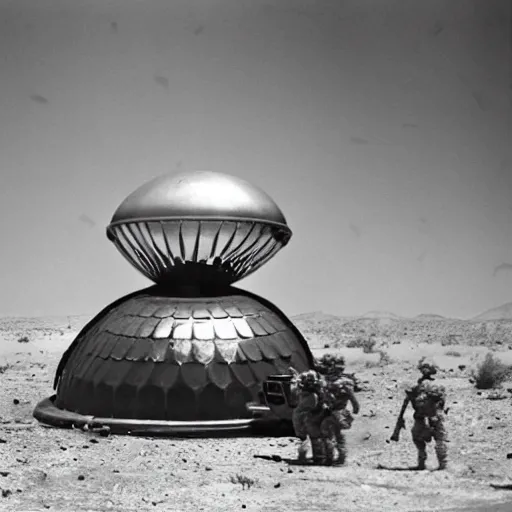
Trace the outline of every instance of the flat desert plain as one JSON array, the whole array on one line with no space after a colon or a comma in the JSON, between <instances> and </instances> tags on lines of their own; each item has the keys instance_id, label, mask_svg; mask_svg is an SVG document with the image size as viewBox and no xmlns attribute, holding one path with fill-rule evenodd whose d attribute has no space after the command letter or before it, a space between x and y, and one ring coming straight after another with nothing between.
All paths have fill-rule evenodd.
<instances>
[{"instance_id":1,"label":"flat desert plain","mask_svg":"<svg viewBox=\"0 0 512 512\"><path fill-rule=\"evenodd\" d=\"M506 345L488 346L461 343L449 346L429 339L425 342L412 336L392 340L378 332L375 352L367 354L359 348L346 348L336 337L336 328L322 332L322 322L329 328L329 320L297 319L316 356L327 351L346 355L348 371L354 371L363 383L364 390L358 393L362 408L348 434L349 460L345 467L298 466L292 462L296 457L296 441L289 437L210 439L149 438L125 436L102 437L77 430L63 430L42 426L31 415L38 401L52 394L53 376L61 355L88 319L79 317L62 319L3 319L0 328L0 380L2 391L0 398L0 510L10 511L202 511L382 511L410 512L431 511L512 511L512 491L494 488L491 484L506 485L512 482L512 434L512 394L507 389L512 383L504 382L501 392L479 391L469 382L470 372L490 349L507 363L512 363L512 351ZM421 472L407 469L416 462L415 448L411 441L412 412L406 412L407 430L402 431L400 443L388 443L404 395L403 388L417 379L416 363L422 355L431 356L441 369L437 378L448 390L449 469L437 472L433 446L429 448L428 470ZM256 456L281 456L279 462ZM384 350L389 358L382 360L378 350ZM250 483L242 486L239 479Z\"/></svg>"}]
</instances>

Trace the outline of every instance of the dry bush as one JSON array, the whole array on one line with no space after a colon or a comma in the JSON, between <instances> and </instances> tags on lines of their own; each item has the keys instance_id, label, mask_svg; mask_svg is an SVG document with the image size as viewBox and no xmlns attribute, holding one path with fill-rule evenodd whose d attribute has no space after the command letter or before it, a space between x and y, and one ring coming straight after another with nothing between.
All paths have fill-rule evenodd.
<instances>
[{"instance_id":1,"label":"dry bush","mask_svg":"<svg viewBox=\"0 0 512 512\"><path fill-rule=\"evenodd\" d=\"M4 373L12 367L12 365L8 363L7 364L0 366L0 374L2 374Z\"/></svg>"},{"instance_id":2,"label":"dry bush","mask_svg":"<svg viewBox=\"0 0 512 512\"><path fill-rule=\"evenodd\" d=\"M18 339L18 343L28 343L30 341L28 337L29 336L23 336Z\"/></svg>"},{"instance_id":3,"label":"dry bush","mask_svg":"<svg viewBox=\"0 0 512 512\"><path fill-rule=\"evenodd\" d=\"M365 340L364 339L363 346L363 352L366 353L373 353L376 344L376 340L372 337Z\"/></svg>"},{"instance_id":4,"label":"dry bush","mask_svg":"<svg viewBox=\"0 0 512 512\"><path fill-rule=\"evenodd\" d=\"M442 338L441 341L441 345L443 346L456 345L460 345L462 341L462 337L460 335L454 334L448 334L447 336Z\"/></svg>"},{"instance_id":5,"label":"dry bush","mask_svg":"<svg viewBox=\"0 0 512 512\"><path fill-rule=\"evenodd\" d=\"M364 353L373 353L376 343L374 336L369 338L356 338L348 341L346 345L347 348L362 348Z\"/></svg>"},{"instance_id":6,"label":"dry bush","mask_svg":"<svg viewBox=\"0 0 512 512\"><path fill-rule=\"evenodd\" d=\"M350 340L346 343L346 347L349 348L362 348L364 339L360 338L355 338Z\"/></svg>"},{"instance_id":7,"label":"dry bush","mask_svg":"<svg viewBox=\"0 0 512 512\"><path fill-rule=\"evenodd\" d=\"M448 356L457 357L461 357L462 355L461 353L455 350L449 350L445 352L445 355Z\"/></svg>"},{"instance_id":8,"label":"dry bush","mask_svg":"<svg viewBox=\"0 0 512 512\"><path fill-rule=\"evenodd\" d=\"M385 366L391 363L392 361L388 353L383 350L378 350L379 356L379 360L377 361L367 361L365 365L367 369L368 368L380 367Z\"/></svg>"},{"instance_id":9,"label":"dry bush","mask_svg":"<svg viewBox=\"0 0 512 512\"><path fill-rule=\"evenodd\" d=\"M237 483L241 484L243 489L247 486L248 490L256 482L252 479L244 475L238 474L235 476L231 476L230 478L230 482L234 484L238 484Z\"/></svg>"},{"instance_id":10,"label":"dry bush","mask_svg":"<svg viewBox=\"0 0 512 512\"><path fill-rule=\"evenodd\" d=\"M388 353L383 350L380 350L379 353L379 362L381 366L383 366L391 363L392 361Z\"/></svg>"},{"instance_id":11,"label":"dry bush","mask_svg":"<svg viewBox=\"0 0 512 512\"><path fill-rule=\"evenodd\" d=\"M476 370L472 370L472 380L474 381L476 389L491 389L499 387L504 382L512 376L512 367L503 363L491 353L488 352L483 362L478 365Z\"/></svg>"}]
</instances>

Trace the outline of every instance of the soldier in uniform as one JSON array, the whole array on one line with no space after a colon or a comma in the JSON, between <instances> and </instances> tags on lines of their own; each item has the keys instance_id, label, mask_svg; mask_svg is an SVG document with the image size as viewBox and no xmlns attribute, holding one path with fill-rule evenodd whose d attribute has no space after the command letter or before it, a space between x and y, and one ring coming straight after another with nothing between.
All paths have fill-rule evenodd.
<instances>
[{"instance_id":1,"label":"soldier in uniform","mask_svg":"<svg viewBox=\"0 0 512 512\"><path fill-rule=\"evenodd\" d=\"M343 431L351 428L353 417L347 407L350 401L354 414L358 414L360 407L354 392L354 380L344 374L345 368L345 361L343 357L326 354L316 364L318 371L325 376L325 383L322 396L327 412L322 420L320 429L325 451L325 461L326 465L335 464L344 464L347 456L345 435ZM338 457L335 461L335 448L338 453Z\"/></svg>"},{"instance_id":2,"label":"soldier in uniform","mask_svg":"<svg viewBox=\"0 0 512 512\"><path fill-rule=\"evenodd\" d=\"M427 362L422 358L418 364L418 368L422 374L416 385L407 389L406 394L414 409L414 424L411 431L413 441L418 451L418 462L417 469L424 470L426 466L427 455L426 446L433 439L435 443L435 450L440 470L445 469L447 465L447 453L445 421L445 415L444 411L446 394L444 387L433 382L433 377L437 372L437 367L431 363Z\"/></svg>"},{"instance_id":3,"label":"soldier in uniform","mask_svg":"<svg viewBox=\"0 0 512 512\"><path fill-rule=\"evenodd\" d=\"M319 464L323 464L325 459L325 444L321 438L322 434L320 428L321 422L325 414L325 404L321 397L323 390L324 382L320 375L314 370L310 370L300 373L291 368L293 376L291 383L291 394L297 405L294 409L292 415L292 421L296 436L299 438L298 457L299 462L305 463L308 445L307 444L309 437L313 454L313 462Z\"/></svg>"}]
</instances>

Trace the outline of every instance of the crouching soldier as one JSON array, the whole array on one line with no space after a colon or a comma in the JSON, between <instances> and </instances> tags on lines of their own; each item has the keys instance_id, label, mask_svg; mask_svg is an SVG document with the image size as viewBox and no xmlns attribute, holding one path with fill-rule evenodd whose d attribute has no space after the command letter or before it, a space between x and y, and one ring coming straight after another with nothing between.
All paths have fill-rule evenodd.
<instances>
[{"instance_id":1,"label":"crouching soldier","mask_svg":"<svg viewBox=\"0 0 512 512\"><path fill-rule=\"evenodd\" d=\"M414 424L411 430L412 438L418 452L418 460L417 469L422 470L426 468L427 453L426 447L433 439L435 443L435 450L440 470L445 469L447 465L447 438L445 424L445 406L446 392L443 386L433 383L433 377L437 372L437 367L421 358L418 368L422 374L416 385L408 388L406 392L406 398L391 440L398 441L400 429L405 427L403 416L408 403L412 404L414 411Z\"/></svg>"},{"instance_id":2,"label":"crouching soldier","mask_svg":"<svg viewBox=\"0 0 512 512\"><path fill-rule=\"evenodd\" d=\"M321 424L321 436L324 441L326 454L325 459L325 464L345 464L347 453L345 436L343 431L351 428L353 417L347 407L350 401L354 414L358 414L360 407L354 392L354 380L344 374L345 368L345 361L343 356L334 356L327 354L318 361L316 366L318 370L325 378L325 383L322 396L325 403L326 412ZM335 460L335 449L339 456Z\"/></svg>"},{"instance_id":3,"label":"crouching soldier","mask_svg":"<svg viewBox=\"0 0 512 512\"><path fill-rule=\"evenodd\" d=\"M311 443L313 458L313 462L317 464L323 464L325 459L325 444L322 439L320 426L325 413L325 402L321 399L322 389L324 384L323 380L316 371L310 370L300 373L291 368L293 376L290 389L292 396L297 404L292 413L292 421L296 436L299 440L298 455L298 461L305 464L308 447L308 436Z\"/></svg>"}]
</instances>

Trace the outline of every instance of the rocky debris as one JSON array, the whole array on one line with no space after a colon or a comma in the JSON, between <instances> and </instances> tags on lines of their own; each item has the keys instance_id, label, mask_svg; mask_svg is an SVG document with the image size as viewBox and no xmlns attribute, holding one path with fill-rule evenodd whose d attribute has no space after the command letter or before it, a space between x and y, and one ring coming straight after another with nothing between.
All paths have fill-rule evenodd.
<instances>
[{"instance_id":1,"label":"rocky debris","mask_svg":"<svg viewBox=\"0 0 512 512\"><path fill-rule=\"evenodd\" d=\"M110 428L111 427L105 426L99 428L95 431L102 437L109 437L111 433Z\"/></svg>"},{"instance_id":2,"label":"rocky debris","mask_svg":"<svg viewBox=\"0 0 512 512\"><path fill-rule=\"evenodd\" d=\"M254 458L258 458L275 462L282 462L282 457L278 455L262 455L257 454L253 455Z\"/></svg>"},{"instance_id":3,"label":"rocky debris","mask_svg":"<svg viewBox=\"0 0 512 512\"><path fill-rule=\"evenodd\" d=\"M504 484L495 484L491 483L490 486L495 489L506 490L512 490L512 483Z\"/></svg>"}]
</instances>

